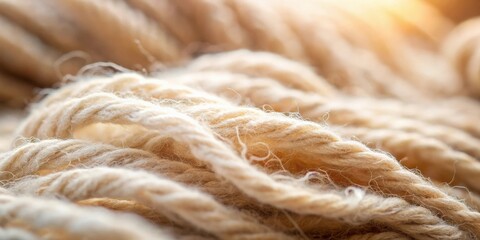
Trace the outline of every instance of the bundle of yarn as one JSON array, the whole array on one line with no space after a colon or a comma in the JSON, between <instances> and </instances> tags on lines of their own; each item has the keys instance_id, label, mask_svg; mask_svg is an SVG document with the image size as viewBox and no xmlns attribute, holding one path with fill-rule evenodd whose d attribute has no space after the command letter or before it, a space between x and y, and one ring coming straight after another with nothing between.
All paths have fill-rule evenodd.
<instances>
[{"instance_id":1,"label":"bundle of yarn","mask_svg":"<svg viewBox=\"0 0 480 240\"><path fill-rule=\"evenodd\" d=\"M298 239L478 239L480 235L480 102L480 20L474 19L455 25L433 7L420 0L261 0L0 0L0 239Z\"/></svg>"}]
</instances>

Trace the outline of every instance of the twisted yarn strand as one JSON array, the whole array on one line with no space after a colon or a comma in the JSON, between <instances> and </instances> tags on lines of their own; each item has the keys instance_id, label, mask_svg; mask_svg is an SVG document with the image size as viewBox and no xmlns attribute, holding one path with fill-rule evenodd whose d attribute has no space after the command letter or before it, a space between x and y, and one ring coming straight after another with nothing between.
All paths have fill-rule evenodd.
<instances>
[{"instance_id":1,"label":"twisted yarn strand","mask_svg":"<svg viewBox=\"0 0 480 240\"><path fill-rule=\"evenodd\" d=\"M170 239L148 224L130 216L121 216L96 209L97 210L83 208L81 209L71 204L50 200L40 200L27 197L16 197L2 193L0 196L0 222L7 223L14 220L24 222L32 229L39 230L47 226L55 230L65 232L66 236L73 239L90 238L117 239Z\"/></svg>"},{"instance_id":2,"label":"twisted yarn strand","mask_svg":"<svg viewBox=\"0 0 480 240\"><path fill-rule=\"evenodd\" d=\"M155 107L156 111L150 111L146 110L147 106L153 107L156 105L152 105L132 99L128 101L121 101L124 106L120 107L119 99L114 101L118 103L108 102L109 98L117 99L112 96L98 94L94 94L84 99L79 99L79 103L75 100L71 101L72 107L59 108L59 111L47 111L42 113L50 113L52 117L59 116L58 114L75 114L61 119L73 119L71 121L49 126L42 126L37 124L42 123L48 124L48 121L43 114L36 116L37 120L33 120L26 125L22 135L29 136L49 137L55 136L63 138L68 137L68 129L72 129L71 123L75 123L77 127L89 123L84 121L88 119L96 121L114 121L118 123L140 123L146 127L150 126L159 132L159 127L166 128L161 130L166 134L174 129L170 128L168 122L175 123L175 127L180 123L190 125L195 123L180 116L173 118L177 113L169 111L168 117L161 114L160 108ZM173 137L182 142L190 142L189 138L196 141L189 143L192 153L201 159L209 161L216 173L221 175L230 180L244 192L260 201L266 201L273 205L299 212L310 212L312 211L319 212L321 216L326 209L314 207L322 205L320 202L326 201L325 196L315 195L315 200L311 200L299 202L302 198L312 195L312 193L300 191L300 189L292 190L288 190L288 185L280 185L256 170L252 169L246 170L247 166L240 160L234 161L213 161L211 157L205 159L205 157L199 157L207 153L196 152L201 145L197 144L213 144L218 145L217 140L207 136L199 137L190 134L202 134L199 127L195 127L198 132L188 131L188 135L184 136L179 134L187 134L181 130L176 134L172 133L167 135ZM218 149L207 154L213 156L217 155L221 159L239 159L234 155L225 156L230 150L218 152L216 151L225 147L219 146L199 149ZM82 105L92 106L94 102L99 103L98 107L82 110L78 108ZM284 192L281 198L277 200L273 197L279 192ZM136 101L137 107L126 107ZM146 114L151 119L140 117L139 114ZM404 175L415 175L402 169ZM460 203L454 201L453 206L464 206ZM338 211L334 215L344 218ZM440 193L443 198L449 199L444 193ZM156 120L164 122L163 124L155 124ZM287 204L291 201L295 201L297 204ZM263 194L267 194L270 198L262 197ZM333 212L329 212L328 216L332 216ZM318 201L318 204L309 204ZM285 196L292 196L286 199ZM94 113L94 116L88 113ZM112 116L108 113L114 113ZM139 109L131 112L134 109ZM336 200L337 205L339 200ZM374 206L369 206L370 209ZM204 139L211 139L207 141Z\"/></svg>"},{"instance_id":3,"label":"twisted yarn strand","mask_svg":"<svg viewBox=\"0 0 480 240\"><path fill-rule=\"evenodd\" d=\"M66 171L35 179L29 178L18 181L7 188L14 193L34 193L41 195L61 194L74 201L92 198L106 197L113 198L127 198L127 200L135 200L152 208L177 214L185 220L191 222L196 226L204 229L222 238L239 239L243 238L274 239L289 239L285 235L273 233L267 228L239 213L231 211L202 194L185 188L175 182L157 177L144 173L121 169L100 168L80 169Z\"/></svg>"},{"instance_id":4,"label":"twisted yarn strand","mask_svg":"<svg viewBox=\"0 0 480 240\"><path fill-rule=\"evenodd\" d=\"M474 176L478 175L479 166L475 159L452 149L439 140L428 136L422 136L421 134L401 131L395 126L398 122L393 122L392 127L383 130L379 127L369 128L372 124L351 124L359 127L342 127L350 120L365 114L356 108L348 107L341 103L337 104L334 100L328 101L320 97L292 90L287 89L268 79L246 79L242 76L223 73L199 74L195 73L173 78L175 82L181 82L227 96L237 101L238 95L242 96L242 101L251 103L259 107L267 105L277 111L286 112L297 109L302 116L320 122L324 120L330 123L343 126L335 130L346 136L354 136L359 138L364 142L378 144L399 159L408 156L410 161L423 161L410 166L434 172L440 174L448 172L447 179L443 178L439 181L450 181L455 175L459 179L464 178L463 183L466 183L475 190L477 180ZM442 162L440 165L432 165L428 163L433 160ZM169 75L160 78L169 79ZM397 116L394 121L399 121ZM331 110L321 110L319 109L333 109ZM424 163L429 164L422 167ZM427 173L426 176L433 176Z\"/></svg>"},{"instance_id":5,"label":"twisted yarn strand","mask_svg":"<svg viewBox=\"0 0 480 240\"><path fill-rule=\"evenodd\" d=\"M251 136L250 132L255 132L255 139L262 141L269 139L270 143L275 140L275 146L280 149L287 146L302 152L303 155L329 156L329 161L315 162L294 162L303 168L316 167L328 167L334 170L341 170L350 166L352 158L362 163L356 165L361 169L364 165L369 177L364 178L356 172L356 176L349 176L349 179L360 184L370 184L364 179L370 179L375 171L382 172L381 179L377 179L374 184L378 184L381 189L408 197L410 193L416 196L410 200L425 206L432 207L432 210L443 209L442 213L455 221L468 222L472 230L477 228L475 218L480 217L477 213L470 210L465 205L450 197L416 175L400 167L395 161L384 155L368 150L362 145L355 142L342 141L334 134L330 133L323 129L318 129L317 125L304 122L295 125L293 119L270 118L263 112L247 108L242 108L235 110L228 106L217 104L196 104L194 108L190 108L182 103L179 110L203 120L210 122L212 129L226 138L235 139L238 133L242 136ZM384 166L364 164L374 159L388 163ZM32 130L39 127L31 123L31 130L25 129L26 136L31 135ZM218 121L228 115L230 120L223 123ZM161 92L157 89L149 89L158 96ZM331 158L337 154L341 154L339 158L333 162ZM151 98L144 90L140 96ZM48 135L47 131L39 131L40 137L43 133ZM127 82L132 80L131 75L127 75ZM57 126L52 126L54 131L58 131ZM63 137L60 130L57 136ZM248 128L241 127L241 125L248 126ZM342 172L343 176L349 172ZM125 91L126 86L121 84ZM350 159L347 162L341 159ZM268 125L263 124L268 121ZM388 175L384 174L389 171Z\"/></svg>"},{"instance_id":6,"label":"twisted yarn strand","mask_svg":"<svg viewBox=\"0 0 480 240\"><path fill-rule=\"evenodd\" d=\"M450 239L476 239L480 234L480 133L478 99L480 95L480 58L478 17L461 23L452 22L432 4L418 0L388 1L366 0L101 0L0 0L0 151L0 239L186 239ZM4 107L22 107L35 99L27 110L11 110Z\"/></svg>"},{"instance_id":7,"label":"twisted yarn strand","mask_svg":"<svg viewBox=\"0 0 480 240\"><path fill-rule=\"evenodd\" d=\"M277 81L286 87L301 90L304 92L316 92L325 97L333 97L339 93L333 94L326 90L316 91L317 86L328 89L328 85L323 87L325 80L315 76L314 72L302 65L273 54L243 50L235 51L212 55L206 55L192 61L185 69L187 71L201 71L219 75L224 72L244 74L256 78L269 78ZM350 108L360 108L365 111L366 109L383 114L391 114L392 116L405 117L456 127L471 133L478 137L480 132L475 122L476 115L467 111L460 111L447 107L431 106L431 104L411 104L390 99L372 102L369 98L364 99L360 98L350 99L336 98L345 101L345 106L350 106ZM258 81L266 81L264 80L257 80L253 84L247 79L240 81L235 81L236 85L243 85L253 87L258 84L263 85ZM226 79L218 82L211 81L210 85L220 84L230 80ZM432 110L427 112L421 110L424 107L428 107ZM195 77L190 75L184 79ZM288 88L281 92L289 91ZM445 119L445 115L451 116Z\"/></svg>"}]
</instances>

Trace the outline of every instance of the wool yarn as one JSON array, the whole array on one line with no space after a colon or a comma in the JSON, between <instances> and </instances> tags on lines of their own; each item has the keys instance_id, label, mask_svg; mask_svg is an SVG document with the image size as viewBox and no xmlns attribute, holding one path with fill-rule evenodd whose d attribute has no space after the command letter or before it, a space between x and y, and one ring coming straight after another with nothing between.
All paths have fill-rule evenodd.
<instances>
[{"instance_id":1,"label":"wool yarn","mask_svg":"<svg viewBox=\"0 0 480 240\"><path fill-rule=\"evenodd\" d=\"M32 238L33 234L41 237L44 236L58 238L80 239L89 238L116 239L158 239L169 238L146 222L140 219L125 215L114 214L97 209L80 209L76 206L59 201L34 199L30 197L16 197L7 192L2 192L0 199L2 216L1 220L7 226L6 233L19 235L22 237ZM9 235L2 235L3 238ZM48 226L47 230L44 226Z\"/></svg>"},{"instance_id":2,"label":"wool yarn","mask_svg":"<svg viewBox=\"0 0 480 240\"><path fill-rule=\"evenodd\" d=\"M347 187L349 182L367 186L387 198L393 194L435 211L442 209L442 215L453 221L470 221L466 219L460 219L459 211L471 211L471 216L475 218L475 212L431 185L412 173L402 168L387 156L369 151L357 143L341 140L321 126L272 113L268 114L254 109L238 107L238 111L225 100L174 83L145 79L137 75L126 74L107 79L103 78L86 81L62 89L46 99L38 106L36 111L20 128L19 135L26 137L49 138L72 138L77 130L96 122L123 124L138 124L143 127L129 137L125 136L119 143L123 146L137 147L146 151L156 149L163 143L169 145L169 149L185 151L185 146L174 147L170 145L180 145L187 143L187 153L166 152L166 156L176 155L200 167L205 167L225 178L246 195L259 201L275 207L285 208L298 214L319 214L320 216L332 218L332 212L327 213L322 209L317 209L305 202L305 207L298 203L288 204L302 196L317 199L318 203L326 201L309 190L302 193L302 187L298 186L288 202L285 195L280 202L272 198L273 192L269 193L269 199L257 195L272 188L265 186L258 186L258 180L253 186L249 183L251 179L263 178L260 182L275 183L275 179L270 178L238 160L231 162L233 166L211 160L217 155L221 158L235 159L235 153L244 156L265 154L267 149L281 161L281 169L266 163L267 172L284 170L295 176L304 173L305 169L323 169L328 177L329 188ZM234 143L238 148L236 153L228 149L218 152L222 145L204 131L202 126L194 123L192 119L200 120L222 138ZM361 166L356 167L358 171L354 173L338 172L348 166L351 158L359 159L365 167L368 178L362 174ZM420 188L396 187L405 177L424 185ZM329 209L336 209L336 216L350 224L358 224L360 219L369 217L356 215L357 220L349 219L332 205ZM289 185L277 181L275 191L288 191ZM191 127L198 130L185 132L172 129L179 125ZM384 161L385 166L366 166L369 158L375 161ZM467 231L476 231L476 220L472 219ZM269 146L259 150L254 145L259 142ZM385 172L374 182L370 182L377 172ZM421 237L420 230L416 230L410 236ZM152 129L143 135L138 133L143 128ZM446 233L429 233L432 236L439 237ZM119 97L99 92L115 92ZM33 182L30 178L24 186L32 186ZM173 142L165 142L165 137L173 138ZM212 152L204 153L205 149L217 149ZM421 201L416 201L428 192L429 197L425 196ZM208 148L202 147L206 144L215 144ZM25 187L12 187L12 189L28 189ZM362 201L355 208L361 210ZM317 158L316 162L310 162L312 157ZM294 156L285 155L287 150ZM130 94L143 99L134 99ZM191 134L199 134L204 137L197 137ZM392 176L386 177L386 170ZM68 121L57 122L60 118ZM239 169L249 169L242 173ZM73 100L64 102L67 97ZM388 219L380 221L387 224ZM306 133L302 128L310 129ZM439 200L430 200L433 196ZM409 198L410 193L416 198ZM151 104L145 101L151 101L156 104ZM232 166L235 174L231 173ZM441 224L437 219L436 225ZM212 142L205 141L210 138Z\"/></svg>"},{"instance_id":3,"label":"wool yarn","mask_svg":"<svg viewBox=\"0 0 480 240\"><path fill-rule=\"evenodd\" d=\"M440 147L443 143L437 141L451 143L452 147L460 146L465 153L470 151L464 147L478 140L462 132L458 132L459 138L454 138L457 130L444 126L436 126L443 130L434 130L431 122L427 125L421 121L406 119L402 117L383 117L386 119L381 121L382 117L365 114L365 108L360 108L348 107L346 103L336 104L333 100L328 101L316 95L310 95L283 87L271 80L258 78L250 79L244 76L215 72L211 73L189 74L183 77L177 77L172 81L183 82L190 85L197 85L209 91L232 96L236 101L239 95L246 98L245 102L259 106L267 104L276 111L299 111L303 116L312 120L323 121L324 117L328 114L327 122L338 125L348 124L360 127L369 127L362 130L352 128L348 130L339 127L338 132L345 132L345 136L365 137L364 142L376 144L381 143L386 150L395 155L398 159L402 159L410 152L409 160L417 159L427 161L432 160L432 156L442 159L451 159L446 161L453 171L445 177L451 179L453 175L458 169L452 166L463 161L463 159L469 158L472 165L467 169L475 170L476 160L468 156L461 157L452 151L448 150L448 146ZM428 165L429 169L439 174L445 173L445 169L437 171ZM428 151L438 149L441 156ZM478 144L473 144L471 149L474 153L477 148ZM448 139L441 135L435 133L449 133ZM456 144L455 141L460 141L464 138L466 143ZM404 147L410 148L412 151L406 151ZM415 145L407 147L409 142ZM400 154L395 154L395 150L399 150ZM477 181L473 180L471 184L475 185ZM370 138L362 134L367 134L373 137ZM424 132L425 136L417 135ZM389 127L389 131L382 130ZM321 109L322 105L328 107ZM412 132L416 133L406 133L402 131ZM420 129L414 129L417 125ZM396 143L392 147L392 141ZM461 122L468 123L466 120ZM469 174L464 176L473 176Z\"/></svg>"},{"instance_id":4,"label":"wool yarn","mask_svg":"<svg viewBox=\"0 0 480 240\"><path fill-rule=\"evenodd\" d=\"M393 1L359 0L307 0L299 2L291 0L104 0L0 0L0 105L0 140L0 239L390 239L477 239L480 234L480 135L476 64L476 19L456 26L428 3L417 0ZM30 103L27 110L12 110L5 107L20 107Z\"/></svg>"}]
</instances>

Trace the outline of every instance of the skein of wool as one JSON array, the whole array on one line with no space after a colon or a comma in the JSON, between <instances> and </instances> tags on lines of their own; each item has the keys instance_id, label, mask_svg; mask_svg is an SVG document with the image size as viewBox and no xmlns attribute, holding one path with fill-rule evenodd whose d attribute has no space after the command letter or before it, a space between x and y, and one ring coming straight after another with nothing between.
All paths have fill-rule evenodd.
<instances>
[{"instance_id":1,"label":"skein of wool","mask_svg":"<svg viewBox=\"0 0 480 240\"><path fill-rule=\"evenodd\" d=\"M297 91L286 89L267 79L247 79L240 75L221 73L201 73L197 74L188 74L184 77L161 77L167 79L171 78L175 82L181 82L191 85L196 84L209 91L231 96L236 101L240 95L246 99L242 101L261 107L267 104L272 110L287 112L293 110L298 111L303 116L311 120L321 122L325 119L329 123L337 125L350 124L359 128L348 128L342 127L336 130L346 136L359 138L366 143L377 144L382 148L395 155L398 159L402 159L409 154L407 165L418 168L425 172L426 176L433 177L427 172L434 172L439 177L443 175L441 181L451 181L456 172L460 173L456 178L466 177L465 181L470 181L469 185L474 189L477 181L475 178L480 166L473 157L457 151L448 146L449 142L439 137L423 136L417 131L413 133L404 132L394 125L401 122L401 117L389 118L389 121L397 121L390 125L382 125L383 129L368 123L377 121L373 115L369 116L353 109L349 110L344 106L335 104L334 100L329 101ZM441 164L431 167L428 163L435 159L444 163L444 169L437 169ZM422 122L410 121L410 125L419 124ZM364 120L356 123L356 117ZM276 98L271 98L272 94L276 94ZM362 127L372 127L366 129ZM467 171L464 175L462 171ZM417 163L408 163L412 161ZM468 142L469 138L464 141ZM324 118L327 114L328 118Z\"/></svg>"},{"instance_id":2,"label":"skein of wool","mask_svg":"<svg viewBox=\"0 0 480 240\"><path fill-rule=\"evenodd\" d=\"M307 0L299 2L291 0L103 0L0 0L0 235L0 239L357 239L478 239L480 235L480 110L477 97L477 19L456 25L433 6L419 0L386 1L368 0Z\"/></svg>"},{"instance_id":3,"label":"skein of wool","mask_svg":"<svg viewBox=\"0 0 480 240\"><path fill-rule=\"evenodd\" d=\"M175 113L167 109L159 111L163 108L156 110L147 110L148 104L139 102L131 98L129 101L137 102L135 106L141 106L142 111L138 112L133 107L130 109L128 101L115 100L115 97L107 95L98 95L94 94L88 97L89 92L104 91L112 91L118 94L122 91L134 93L138 93L140 97L144 97L149 100L152 97L163 98L167 97L175 100L175 102L158 102L160 104L173 107L189 116L210 122L212 129L221 136L235 142L238 134L241 136L249 136L249 138L242 137L243 144L249 151L243 154L252 155L265 155L265 150L273 151L274 155L278 157L282 163L282 168L288 171L292 174L298 174L302 172L306 169L318 168L323 169L327 173L330 180L336 182L336 185L341 185L351 181L361 184L365 184L369 185L368 177L362 177L359 172L347 174L344 172L339 176L337 171L343 168L346 163L332 161L320 156L327 156L332 157L336 154L351 154L357 155L356 151L361 151L362 147L356 143L340 142L338 146L333 145L330 147L326 145L313 151L309 148L302 148L303 143L309 146L312 144L325 144L328 138L331 141L337 137L329 136L324 136L317 140L314 140L319 133L318 137L322 136L321 132L315 133L315 131L311 132L308 135L302 136L307 133L301 133L300 128L296 130L299 126L291 125L290 130L287 126L294 123L283 122L284 120L277 119L277 124L273 119L265 118L263 121L260 112L244 109L236 113L234 111L230 113L226 112L221 114L222 105L229 104L222 100L210 97L207 95L191 90L174 87L172 89L163 83L158 83L147 81L142 84L142 80L135 76L126 75L117 77L110 81L103 79L87 82L83 84L78 84L70 88L64 88L57 96L53 95L42 103L48 110L43 112L39 109L38 114L33 115L31 120L26 123L23 131L19 132L24 136L34 136L42 138L49 137L57 137L64 138L72 135L64 130L73 131L77 128L90 123L88 118L98 119L93 121L107 122L113 119L115 124L140 124L144 127L148 127L159 126L163 126L161 131L173 131L173 129L169 129L167 122L162 125L154 124L158 121L168 121L172 116L162 120L164 118L152 118L152 120L142 119L139 114L143 112L146 116L159 114L163 111L170 112L171 115ZM451 202L446 195L432 186L429 191L431 196L423 199L421 204L427 207L431 204L434 204L432 210L437 211L440 207L443 216L447 216L455 221L465 221L465 219L460 220L460 215L455 211L449 210L453 207L463 211L469 209L459 202L455 203ZM379 187L381 193L389 192L391 194L399 194L409 200L416 201L417 198L410 199L408 194L404 195L400 192L407 190L404 187L394 188L395 184L400 184L399 180L400 172L395 173L398 169L392 173L390 181L385 175L381 177L386 179L378 182L378 179L374 184L369 186L373 190ZM251 197L259 193L250 188L250 191L240 186L246 186L242 184L248 184L243 177L238 179L234 176L223 176L231 180L234 184ZM239 124L247 124L248 128L238 126L232 128L231 124L235 124L235 121L229 123L221 124L221 117L226 114L234 119L238 118ZM379 162L381 158L387 159L375 153L370 153L364 152L353 158L357 158L366 153L365 160L371 157ZM86 95L87 97L76 100L74 99L69 103L63 104L63 100L57 104L55 99L61 100L68 96L72 97ZM286 160L293 157L292 150L286 150L291 147L301 150L302 153L298 152L301 162L297 160ZM55 122L55 119L64 115L67 119L72 119L72 123L67 122L53 125L49 124ZM172 144L176 145L185 140L182 136L173 134L166 136L174 137ZM292 138L283 143L281 132L277 132L285 128ZM213 165L213 170L219 174L227 169L222 165ZM192 150L191 154L177 153L183 155L187 158L199 158L199 153L195 153L196 151ZM418 184L423 180L414 180L416 175L412 175L407 171L403 169L401 175L410 176L410 181L420 181ZM254 143L259 141L267 145L268 149L256 149ZM92 109L88 110L86 107L84 111L82 106L93 106L97 103L101 104L98 106L101 112ZM325 160L316 163L306 161L310 158L315 156L319 161L318 157ZM266 129L259 128L264 121L270 122L270 127ZM415 191L414 196L419 197L426 193L416 192L415 187L407 191ZM475 220L466 220L472 223L470 230L476 231ZM296 204L295 207L289 210L304 212ZM315 127L304 122L305 126L312 131ZM370 170L367 176L371 176L373 170L373 166L365 168ZM255 116L260 117L256 122L252 120L246 121L250 118ZM119 108L123 102L127 104L122 107L122 111L114 105L119 104ZM432 201L427 199L437 195L438 200ZM149 139L157 139L162 142L162 138L150 136ZM269 202L275 206L281 202L278 202L269 200ZM281 206L290 208L294 206L281 204ZM385 171L389 168L382 170L377 165L378 171ZM289 155L285 155L284 151L290 151ZM67 109L71 109L76 112L64 111ZM265 165L268 167L275 169L275 166ZM183 118L179 115L176 122ZM150 145L161 144L159 143L147 143ZM255 132L255 135L251 135L247 132ZM390 160L386 161L390 164L395 163ZM116 114L108 117L109 113L114 113ZM351 143L352 149L347 150ZM241 166L236 166L237 172ZM137 141L144 142L144 140L137 139ZM199 164L198 159L193 161ZM442 203L442 198L445 198L445 202ZM265 201L266 199L260 198L259 200ZM471 217L476 215L473 211ZM277 128L277 131L269 132ZM188 125L193 123L184 122ZM139 144L133 141L132 144ZM191 147L195 146L200 147L197 145L191 145ZM451 206L443 205L448 203ZM119 101L113 105L111 103ZM289 142L291 146L285 144ZM339 155L339 159L344 158ZM137 133L133 136L139 136ZM342 147L343 143L347 145ZM399 188L403 190L398 192ZM236 146L241 147L242 144ZM203 159L211 161L211 159ZM381 183L385 181L385 185ZM74 114L72 115L65 115L66 114ZM126 115L130 117L125 118ZM296 136L297 133L301 135ZM208 143L204 142L202 145ZM325 148L324 151L320 149ZM150 93L155 95L149 95ZM90 112L92 114L86 114ZM73 123L75 125L69 125ZM191 131L189 134L193 134ZM177 148L184 149L182 147ZM204 166L202 163L200 166ZM296 191L300 191L298 188ZM227 108L232 108L227 106ZM129 113L125 115L128 111ZM293 140L298 139L298 141ZM240 142L235 143L239 144Z\"/></svg>"}]
</instances>

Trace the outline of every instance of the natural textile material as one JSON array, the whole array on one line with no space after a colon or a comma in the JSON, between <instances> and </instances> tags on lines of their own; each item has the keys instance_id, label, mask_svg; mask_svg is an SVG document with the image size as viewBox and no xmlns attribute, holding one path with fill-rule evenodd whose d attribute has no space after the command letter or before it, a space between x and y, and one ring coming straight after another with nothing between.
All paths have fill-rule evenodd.
<instances>
[{"instance_id":1,"label":"natural textile material","mask_svg":"<svg viewBox=\"0 0 480 240\"><path fill-rule=\"evenodd\" d=\"M391 239L477 239L480 235L480 120L479 89L480 45L476 44L478 19L455 25L428 4L415 0L393 1L361 0L263 0L0 0L0 101L3 105L0 112L0 239L105 239L109 240L164 239L337 239L368 240Z\"/></svg>"},{"instance_id":2,"label":"natural textile material","mask_svg":"<svg viewBox=\"0 0 480 240\"><path fill-rule=\"evenodd\" d=\"M424 177L405 168L392 156L370 149L358 141L339 136L353 134L367 142L385 143L385 149L400 157L408 155L405 165L418 169L433 180L467 186L475 195L480 166L475 157L476 151L461 150L456 144L429 133L428 129L412 133L394 127L395 122L379 121L371 113L382 110L374 105L359 111L333 96L327 97L285 87L271 78L253 77L230 72L190 71L197 63L193 62L186 67L160 73L153 79L133 73L124 73L106 77L85 77L54 92L38 104L17 130L16 148L1 155L4 186L14 196L35 195L48 198L61 196L79 204L135 213L165 228L164 232L175 237L186 237L193 232L204 237L269 239L329 236L358 239L392 235L399 238L440 239L468 238L480 234L480 215L472 204L449 194ZM475 138L447 122L433 121L429 123L421 117L407 117L391 111L384 118L424 125L458 134L458 141L470 142L465 137ZM290 106L310 121L280 113ZM360 98L356 103L368 105L368 99ZM351 126L343 127L345 119L351 119ZM76 234L67 228L60 228L67 234ZM325 122L321 117L329 113L330 117ZM268 106L270 111L253 108ZM239 102L249 102L251 106L245 106ZM405 105L413 109L421 106ZM308 69L302 68L308 77ZM450 111L439 107L438 111Z\"/></svg>"}]
</instances>

